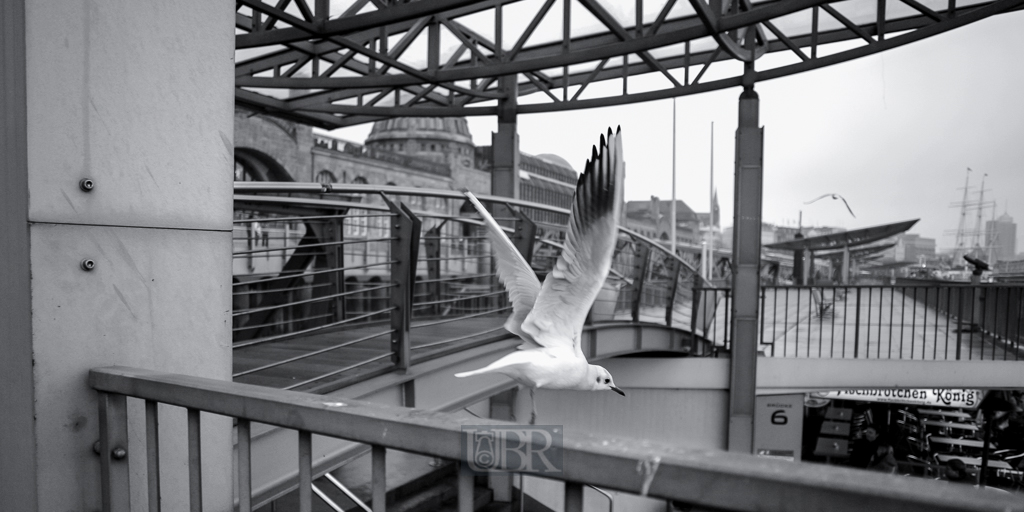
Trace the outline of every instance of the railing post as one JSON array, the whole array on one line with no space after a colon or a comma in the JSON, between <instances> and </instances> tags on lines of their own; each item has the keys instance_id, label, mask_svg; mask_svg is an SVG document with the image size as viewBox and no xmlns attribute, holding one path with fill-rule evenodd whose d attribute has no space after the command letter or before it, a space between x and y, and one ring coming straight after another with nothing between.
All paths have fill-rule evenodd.
<instances>
[{"instance_id":1,"label":"railing post","mask_svg":"<svg viewBox=\"0 0 1024 512\"><path fill-rule=\"evenodd\" d=\"M102 511L107 512L130 512L130 496L129 471L127 455L128 440L127 423L127 401L125 396L99 392L99 415Z\"/></svg>"},{"instance_id":2,"label":"railing post","mask_svg":"<svg viewBox=\"0 0 1024 512\"><path fill-rule=\"evenodd\" d=\"M428 288L430 297L434 300L438 300L441 296L440 291L441 286L440 279L441 271L440 269L441 263L440 259L441 255L441 229L444 223L429 229L424 237L424 244L427 272ZM431 306L431 311L436 315L440 313L441 309L441 304L435 304Z\"/></svg>"},{"instance_id":3,"label":"railing post","mask_svg":"<svg viewBox=\"0 0 1024 512\"><path fill-rule=\"evenodd\" d=\"M564 510L567 512L583 512L583 494L584 489L582 484L565 481L564 500Z\"/></svg>"},{"instance_id":4,"label":"railing post","mask_svg":"<svg viewBox=\"0 0 1024 512\"><path fill-rule=\"evenodd\" d=\"M641 301L648 268L650 259L650 247L641 243L638 245L637 258L636 256L633 277L633 283L634 291L631 312L632 322L639 322Z\"/></svg>"},{"instance_id":5,"label":"railing post","mask_svg":"<svg viewBox=\"0 0 1024 512\"><path fill-rule=\"evenodd\" d=\"M673 256L667 256L665 266L666 273L672 276L672 280L668 292L665 321L667 327L671 327L673 319L674 305L678 287L679 275L681 268L678 261Z\"/></svg>"},{"instance_id":6,"label":"railing post","mask_svg":"<svg viewBox=\"0 0 1024 512\"><path fill-rule=\"evenodd\" d=\"M856 297L855 302L856 306L855 313L855 328L854 351L854 358L857 358L859 354L859 343L860 321L861 292L861 287L856 287Z\"/></svg>"},{"instance_id":7,"label":"railing post","mask_svg":"<svg viewBox=\"0 0 1024 512\"><path fill-rule=\"evenodd\" d=\"M513 244L525 259L528 264L532 263L533 250L537 228L535 223L528 217L518 209L514 208L510 205L506 204L507 209L516 220L515 230L510 238Z\"/></svg>"},{"instance_id":8,"label":"railing post","mask_svg":"<svg viewBox=\"0 0 1024 512\"><path fill-rule=\"evenodd\" d=\"M382 194L383 199L391 211L391 256L394 262L391 266L391 280L393 285L390 296L391 341L392 359L398 369L407 370L411 364L411 352L410 331L413 296L413 285L416 269L421 220L413 214L409 208L400 202L394 202Z\"/></svg>"},{"instance_id":9,"label":"railing post","mask_svg":"<svg viewBox=\"0 0 1024 512\"><path fill-rule=\"evenodd\" d=\"M701 302L705 299L703 289L703 285L704 281L698 273L694 272L693 275L692 296L691 315L690 329L691 335L691 354L695 354L697 349L696 328L698 324L698 316L704 316L700 314ZM702 325L702 334L705 339L708 339L706 331Z\"/></svg>"},{"instance_id":10,"label":"railing post","mask_svg":"<svg viewBox=\"0 0 1024 512\"><path fill-rule=\"evenodd\" d=\"M339 295L345 291L344 276L344 252L342 223L340 219L331 219L325 227L325 241L330 241L337 244L332 247L326 249L326 263L329 269L337 270L328 274L331 293L336 296L331 303L333 308L333 321L339 321L345 319L345 297Z\"/></svg>"},{"instance_id":11,"label":"railing post","mask_svg":"<svg viewBox=\"0 0 1024 512\"><path fill-rule=\"evenodd\" d=\"M458 461L457 489L457 508L458 512L473 512L474 508L474 476L469 466L467 461Z\"/></svg>"},{"instance_id":12,"label":"railing post","mask_svg":"<svg viewBox=\"0 0 1024 512\"><path fill-rule=\"evenodd\" d=\"M387 490L386 477L386 447L379 445L373 445L371 451L371 484L372 488L371 495L372 499L371 503L373 512L386 512L386 494Z\"/></svg>"}]
</instances>

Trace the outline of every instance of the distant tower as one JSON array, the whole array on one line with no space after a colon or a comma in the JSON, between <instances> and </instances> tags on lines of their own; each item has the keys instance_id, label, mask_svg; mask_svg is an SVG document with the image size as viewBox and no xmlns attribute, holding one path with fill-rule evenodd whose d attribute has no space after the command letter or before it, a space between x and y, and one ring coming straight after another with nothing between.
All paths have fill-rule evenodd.
<instances>
[{"instance_id":1,"label":"distant tower","mask_svg":"<svg viewBox=\"0 0 1024 512\"><path fill-rule=\"evenodd\" d=\"M966 219L968 204L967 200L969 188L969 180L971 169L967 167L965 182L963 199L959 204L955 203L950 206L960 206L960 210L958 227L956 231L956 241L955 239L953 258L954 264L958 263L962 255L966 253L965 242L966 241L965 230Z\"/></svg>"},{"instance_id":2,"label":"distant tower","mask_svg":"<svg viewBox=\"0 0 1024 512\"><path fill-rule=\"evenodd\" d=\"M995 220L986 221L985 229L986 245L992 248L992 259L995 261L1010 261L1014 260L1017 252L1016 243L1016 235L1017 227L1012 218L1006 212Z\"/></svg>"}]
</instances>

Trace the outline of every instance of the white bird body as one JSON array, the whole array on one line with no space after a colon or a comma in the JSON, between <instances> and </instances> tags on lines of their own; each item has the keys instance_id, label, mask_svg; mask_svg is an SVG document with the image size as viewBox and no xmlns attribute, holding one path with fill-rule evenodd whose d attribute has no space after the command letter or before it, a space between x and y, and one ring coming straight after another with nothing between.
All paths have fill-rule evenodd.
<instances>
[{"instance_id":1,"label":"white bird body","mask_svg":"<svg viewBox=\"0 0 1024 512\"><path fill-rule=\"evenodd\" d=\"M457 378L487 373L501 373L524 385L533 388L592 390L585 380L589 365L586 360L576 357L572 350L564 347L548 348L522 349L507 355L483 368L473 371L456 374Z\"/></svg>"},{"instance_id":2,"label":"white bird body","mask_svg":"<svg viewBox=\"0 0 1024 512\"><path fill-rule=\"evenodd\" d=\"M524 340L518 351L507 355L481 369L455 374L459 378L488 373L501 373L530 388L531 392L537 388L584 390L612 390L624 395L615 385L607 369L588 363L580 347L580 335L587 315L609 272L618 235L617 224L621 211L624 175L620 136L609 131L607 141L602 136L600 152L595 148L583 174L579 177L569 219L569 226L563 250L542 286L532 269L488 212L470 192L464 193L483 218L496 260L498 277L508 290L513 311L503 327Z\"/></svg>"}]
</instances>

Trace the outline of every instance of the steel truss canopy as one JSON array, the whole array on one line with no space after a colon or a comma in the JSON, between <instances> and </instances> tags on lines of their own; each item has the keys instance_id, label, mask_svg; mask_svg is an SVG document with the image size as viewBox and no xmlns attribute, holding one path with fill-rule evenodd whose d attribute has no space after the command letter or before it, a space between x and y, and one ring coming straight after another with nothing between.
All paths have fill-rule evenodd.
<instances>
[{"instance_id":1,"label":"steel truss canopy","mask_svg":"<svg viewBox=\"0 0 1024 512\"><path fill-rule=\"evenodd\" d=\"M236 102L251 109L327 128L348 126L396 116L462 116L561 111L648 101L744 85L840 63L926 38L1024 5L1024 0L423 0L238 0L236 14Z\"/></svg>"},{"instance_id":2,"label":"steel truss canopy","mask_svg":"<svg viewBox=\"0 0 1024 512\"><path fill-rule=\"evenodd\" d=\"M901 222L864 228L826 235L793 240L765 245L765 248L779 250L808 250L813 251L832 250L862 246L902 233L909 229L920 220L916 219Z\"/></svg>"}]
</instances>

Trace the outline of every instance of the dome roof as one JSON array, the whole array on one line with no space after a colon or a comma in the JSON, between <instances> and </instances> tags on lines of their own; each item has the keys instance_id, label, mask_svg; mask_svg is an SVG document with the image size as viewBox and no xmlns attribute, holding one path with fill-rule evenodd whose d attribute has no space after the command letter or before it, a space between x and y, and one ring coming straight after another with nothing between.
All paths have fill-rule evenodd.
<instances>
[{"instance_id":1,"label":"dome roof","mask_svg":"<svg viewBox=\"0 0 1024 512\"><path fill-rule=\"evenodd\" d=\"M473 145L466 118L457 117L442 118L438 117L398 117L375 122L366 141L368 143L387 140L406 139L418 139L441 140Z\"/></svg>"},{"instance_id":2,"label":"dome roof","mask_svg":"<svg viewBox=\"0 0 1024 512\"><path fill-rule=\"evenodd\" d=\"M553 154L541 154L536 157L554 165L567 168L567 169L574 170L572 166L568 161L561 157L557 155Z\"/></svg>"}]
</instances>

